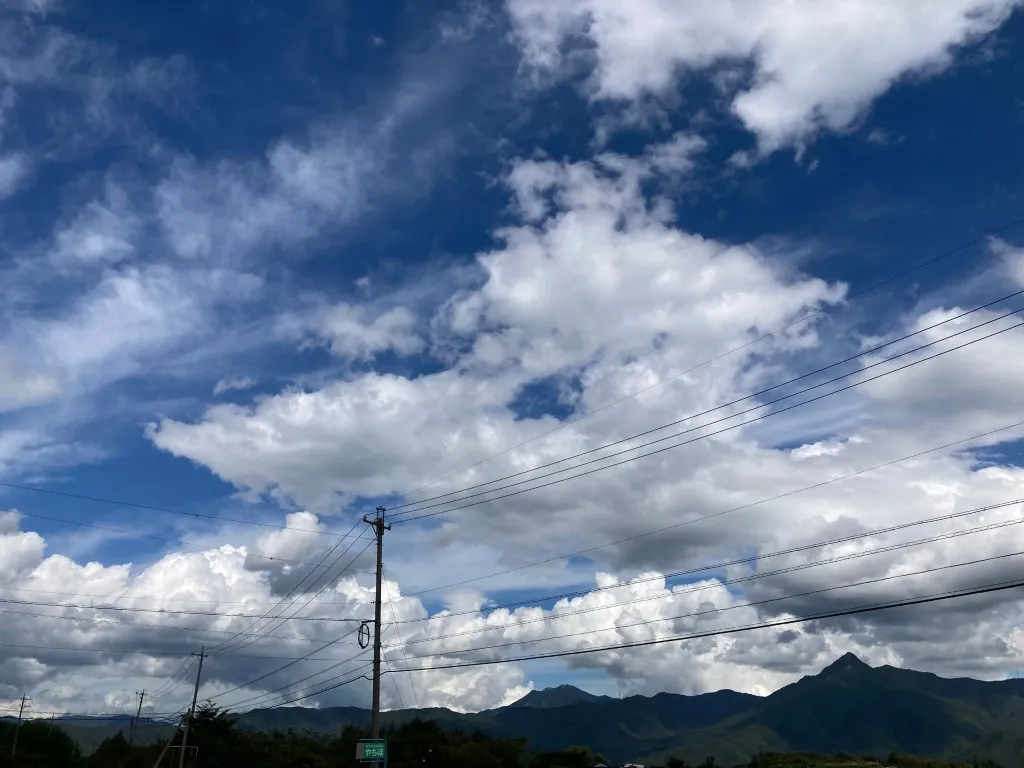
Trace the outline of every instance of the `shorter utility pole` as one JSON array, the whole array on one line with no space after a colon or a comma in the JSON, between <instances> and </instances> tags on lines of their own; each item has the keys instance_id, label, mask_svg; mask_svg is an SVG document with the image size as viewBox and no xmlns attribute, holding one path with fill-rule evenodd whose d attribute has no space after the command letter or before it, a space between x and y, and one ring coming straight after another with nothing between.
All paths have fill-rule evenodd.
<instances>
[{"instance_id":1,"label":"shorter utility pole","mask_svg":"<svg viewBox=\"0 0 1024 768\"><path fill-rule=\"evenodd\" d=\"M380 739L380 694L381 672L381 625L382 603L383 547L384 532L391 529L391 525L385 525L384 517L386 510L383 506L376 507L377 517L372 521L364 516L364 522L372 526L376 539L376 583L374 629L373 667L371 728L371 738Z\"/></svg>"},{"instance_id":2,"label":"shorter utility pole","mask_svg":"<svg viewBox=\"0 0 1024 768\"><path fill-rule=\"evenodd\" d=\"M188 735L195 711L200 683L203 661L206 655L204 646L198 654L194 653L190 654L199 658L199 664L196 677L193 700L184 728L179 763L179 768L184 768L184 764Z\"/></svg>"},{"instance_id":3,"label":"shorter utility pole","mask_svg":"<svg viewBox=\"0 0 1024 768\"><path fill-rule=\"evenodd\" d=\"M159 768L163 761L164 757L171 747L175 738L176 738L180 729L176 729L174 733L173 732L165 744L156 761L154 764L153 768Z\"/></svg>"},{"instance_id":4,"label":"shorter utility pole","mask_svg":"<svg viewBox=\"0 0 1024 768\"><path fill-rule=\"evenodd\" d=\"M49 722L47 738L49 739L52 734L52 731L54 722L55 714L51 712L50 722Z\"/></svg>"},{"instance_id":5,"label":"shorter utility pole","mask_svg":"<svg viewBox=\"0 0 1024 768\"><path fill-rule=\"evenodd\" d=\"M11 752L11 758L15 757L19 734L23 719L24 711L27 699L27 694L23 694L21 701L17 720L16 729L14 734Z\"/></svg>"},{"instance_id":6,"label":"shorter utility pole","mask_svg":"<svg viewBox=\"0 0 1024 768\"><path fill-rule=\"evenodd\" d=\"M129 746L133 745L134 737L137 725L141 717L141 712L143 705L144 698L146 694L145 689L140 692L136 692L136 694L139 698L137 713L131 722L129 733Z\"/></svg>"}]
</instances>

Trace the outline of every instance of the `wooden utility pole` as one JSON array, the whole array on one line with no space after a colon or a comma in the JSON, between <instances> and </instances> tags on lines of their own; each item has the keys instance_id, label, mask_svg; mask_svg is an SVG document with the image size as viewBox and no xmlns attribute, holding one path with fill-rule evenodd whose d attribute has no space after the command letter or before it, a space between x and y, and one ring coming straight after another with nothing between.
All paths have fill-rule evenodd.
<instances>
[{"instance_id":1,"label":"wooden utility pole","mask_svg":"<svg viewBox=\"0 0 1024 768\"><path fill-rule=\"evenodd\" d=\"M183 731L179 768L184 768L184 763L187 745L187 741L190 728L195 712L204 658L207 656L204 646L198 654L193 652L191 655L199 657L199 664L196 677L193 700Z\"/></svg>"},{"instance_id":2,"label":"wooden utility pole","mask_svg":"<svg viewBox=\"0 0 1024 768\"><path fill-rule=\"evenodd\" d=\"M11 757L15 758L19 734L23 719L23 715L27 698L27 694L23 694L21 700L15 733L14 734L11 752Z\"/></svg>"},{"instance_id":3,"label":"wooden utility pole","mask_svg":"<svg viewBox=\"0 0 1024 768\"><path fill-rule=\"evenodd\" d=\"M129 745L133 745L137 725L141 717L141 712L143 705L144 698L146 694L145 689L135 694L139 696L139 700L137 712L131 723L129 733Z\"/></svg>"},{"instance_id":4,"label":"wooden utility pole","mask_svg":"<svg viewBox=\"0 0 1024 768\"><path fill-rule=\"evenodd\" d=\"M171 747L178 732L177 728L167 741L154 764L153 768L159 768L163 761L164 757Z\"/></svg>"},{"instance_id":5,"label":"wooden utility pole","mask_svg":"<svg viewBox=\"0 0 1024 768\"><path fill-rule=\"evenodd\" d=\"M371 520L364 516L363 520L373 528L376 539L376 579L374 632L372 697L371 738L376 739L380 738L380 694L381 672L381 625L382 603L383 547L384 532L391 529L391 525L385 525L384 516L386 509L382 506L377 506L377 519Z\"/></svg>"}]
</instances>

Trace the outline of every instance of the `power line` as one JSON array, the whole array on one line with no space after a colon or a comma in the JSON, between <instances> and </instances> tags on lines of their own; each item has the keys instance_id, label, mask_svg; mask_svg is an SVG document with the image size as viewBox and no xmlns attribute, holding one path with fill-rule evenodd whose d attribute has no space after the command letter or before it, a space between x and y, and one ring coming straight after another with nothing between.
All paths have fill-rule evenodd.
<instances>
[{"instance_id":1,"label":"power line","mask_svg":"<svg viewBox=\"0 0 1024 768\"><path fill-rule=\"evenodd\" d=\"M403 514L413 514L452 503L460 503L467 500L499 491L533 482L542 479L578 469L590 465L628 454L637 450L678 438L682 436L749 413L766 408L770 406L808 392L853 376L861 374L866 371L876 367L885 365L897 359L937 345L957 336L972 332L980 328L1015 315L1018 310L1014 310L974 326L949 335L907 351L894 355L867 366L791 393L784 396L720 418L675 433L664 437L624 449L608 455L594 459L572 466L541 475L483 491L446 502L438 502L413 509ZM1021 325L1010 327L986 336L976 339L933 356L924 358L880 375L888 375L961 348L1020 326ZM798 404L789 408L782 409L764 415L759 418L766 418L772 415L785 412L792 409L837 393L861 384L866 383L880 377L875 376L829 393ZM396 520L396 522L405 522L429 516L423 514ZM671 423L665 426L673 426L683 421L688 421L692 416ZM642 434L658 431L664 427L659 427ZM624 442L635 438L626 438L617 442ZM704 439L711 435L702 435L699 439ZM659 452L655 451L648 455L652 455ZM525 474L521 472L516 475ZM610 466L617 466L617 463ZM501 482L497 480L492 482ZM586 451L590 453L594 451Z\"/></svg>"},{"instance_id":2,"label":"power line","mask_svg":"<svg viewBox=\"0 0 1024 768\"><path fill-rule=\"evenodd\" d=\"M421 672L482 666L573 656L641 647L794 624L834 617L920 604L997 591L1024 586L1024 579L967 590L954 590L933 595L875 604L848 609L838 609L807 616L681 635L578 649L483 660L458 662L406 668L402 672ZM926 574L934 571L972 565L1002 558L1024 555L1023 551L965 563L954 564L910 573L899 574L851 584L839 585L809 592L738 605L723 609L714 609L678 617L674 617L609 628L618 629L741 608L750 607L847 588ZM577 633L449 651L443 651L441 655L465 654L547 640L587 636L596 631L586 631ZM282 705L312 697L355 681L350 679L333 686L326 686L281 703ZM411 656L415 659L434 658L437 654L426 656Z\"/></svg>"},{"instance_id":3,"label":"power line","mask_svg":"<svg viewBox=\"0 0 1024 768\"><path fill-rule=\"evenodd\" d=\"M385 532L390 530L391 526L386 524L384 518L385 508L377 506L377 517L371 521L367 516L362 521L372 526L374 533L374 541L376 545L376 559L374 613L372 642L373 642L373 681L371 720L371 736L375 738L379 737L380 727L380 702L382 615L383 539ZM285 665L280 668L235 688L245 687L276 673L292 665ZM362 629L370 623L366 622L360 628L359 645L364 648ZM325 584L320 591L325 590L329 584ZM317 653L316 649L310 653Z\"/></svg>"},{"instance_id":4,"label":"power line","mask_svg":"<svg viewBox=\"0 0 1024 768\"><path fill-rule=\"evenodd\" d=\"M652 456L755 423L770 417L778 415L902 371L921 363L930 361L976 343L1024 326L1022 322L920 359L916 360L894 369L853 383L832 391L801 402L676 444L661 448L576 474L531 487L462 505L436 511L424 513L395 520L398 524L431 517L485 504L576 479ZM589 461L566 470L561 470L549 474L558 474L608 459L646 447L642 445L603 458ZM547 475L493 489L487 493L519 485L526 482L533 482L549 475ZM674 438L693 430L686 431L648 443L648 445ZM931 345L925 345L912 351L917 351ZM696 429L708 426L702 425Z\"/></svg>"},{"instance_id":5,"label":"power line","mask_svg":"<svg viewBox=\"0 0 1024 768\"><path fill-rule=\"evenodd\" d=\"M394 627L405 665L407 667L409 666L408 657L405 650L406 643L402 640L399 624L397 608L395 602L392 598L389 588L385 582L384 586L386 591L387 599L390 605L394 619ZM417 709L419 708L419 700L412 674L407 676L414 699L414 703ZM396 678L391 678L395 684L396 692L401 704L401 695L398 689Z\"/></svg>"},{"instance_id":6,"label":"power line","mask_svg":"<svg viewBox=\"0 0 1024 768\"><path fill-rule=\"evenodd\" d=\"M290 617L283 616L283 612L288 610L293 607L300 598L300 596L296 596L290 603L288 607L283 609L281 614L271 617L270 624L264 627L264 633L272 631L278 627L282 626L284 622L296 616L298 612L304 609L310 604L340 578L366 551L373 542L372 541L367 543L352 559L347 566L343 567L334 577L324 582L318 591L308 598L304 604L298 607ZM240 650L256 642L260 638L257 636L247 640L231 649L234 650ZM335 564L351 549L351 545L335 559ZM310 588L315 587L318 581L328 574L325 572L312 583ZM275 609L271 609L264 618L266 618ZM253 628L260 622L256 621L253 625ZM228 640L227 645L235 641ZM274 621L279 622L274 625Z\"/></svg>"},{"instance_id":7,"label":"power line","mask_svg":"<svg viewBox=\"0 0 1024 768\"><path fill-rule=\"evenodd\" d=\"M276 605L272 607L262 616L257 619L246 631L250 631L267 618L273 611L284 603L287 598L297 592L315 572L316 568L311 568L309 572L305 575L280 598ZM317 565L322 565L340 546L346 540L342 537L322 557ZM357 536L350 542L348 547L335 559L330 567L334 566L354 545L358 538ZM237 636L226 640L210 649L212 650L220 649L234 642ZM346 539L356 528L359 522L355 522L349 530ZM356 555L348 565L352 567L360 555ZM344 569L338 574L344 573Z\"/></svg>"},{"instance_id":8,"label":"power line","mask_svg":"<svg viewBox=\"0 0 1024 768\"><path fill-rule=\"evenodd\" d=\"M480 581L573 557L586 554L608 547L637 540L685 526L782 499L855 477L958 445L980 439L1024 425L1023 420L1011 424L882 463L764 499L647 531L597 545L488 574L409 593L409 597L417 596ZM547 596L497 605L492 608L507 608L564 596L574 596L581 593L567 593L563 595Z\"/></svg>"},{"instance_id":9,"label":"power line","mask_svg":"<svg viewBox=\"0 0 1024 768\"><path fill-rule=\"evenodd\" d=\"M176 683L180 675L187 674L188 669L195 661L194 657L186 655L184 659L177 669L158 687L158 689L152 692L151 697L155 699L163 697L179 687L181 683Z\"/></svg>"},{"instance_id":10,"label":"power line","mask_svg":"<svg viewBox=\"0 0 1024 768\"><path fill-rule=\"evenodd\" d=\"M576 656L602 652L623 650L763 629L786 626L857 614L925 604L1024 587L1024 580L1014 580L967 590L956 590L919 597L822 612L801 617L731 627L717 630L595 647L494 659L489 659L411 668L403 671L432 671L465 668ZM477 648L460 652L470 653L485 649Z\"/></svg>"},{"instance_id":11,"label":"power line","mask_svg":"<svg viewBox=\"0 0 1024 768\"><path fill-rule=\"evenodd\" d=\"M256 678L235 686L214 696L206 698L205 701L211 702L222 697L234 692L250 686L255 683L266 679L305 660L306 656L289 662L279 667ZM326 642L310 652L307 656L311 656L350 637L358 632L358 629L346 633L333 640Z\"/></svg>"},{"instance_id":12,"label":"power line","mask_svg":"<svg viewBox=\"0 0 1024 768\"><path fill-rule=\"evenodd\" d=\"M38 618L79 622L87 622L136 629L165 631L169 629L215 634L236 634L229 630L218 630L192 626L167 625L138 623L87 617L59 615L0 609L0 613L12 615L20 615ZM259 636L288 641L308 643L318 642L318 640L296 636L262 635Z\"/></svg>"},{"instance_id":13,"label":"power line","mask_svg":"<svg viewBox=\"0 0 1024 768\"><path fill-rule=\"evenodd\" d=\"M1019 218L989 231L986 234L948 250L848 296L836 305L812 311L789 323L677 373L671 375L641 389L634 391L607 404L564 421L552 428L491 455L475 463L453 471L441 477L423 484L402 495L408 496L509 453L528 444L613 407L701 368L777 335L796 326L827 313L840 306L847 305L853 300L869 294L902 278L984 242L990 238L1010 230L1024 223L1024 218Z\"/></svg>"},{"instance_id":14,"label":"power line","mask_svg":"<svg viewBox=\"0 0 1024 768\"><path fill-rule=\"evenodd\" d=\"M35 513L24 512L19 510L19 515L34 518L65 524L117 533L123 535L150 539L182 545L206 551L210 549L210 546L193 542L118 528L80 521L71 520ZM247 551L245 556L268 561L285 563L291 565L301 565L316 567L309 563L284 558L261 555ZM336 537L340 534L330 534Z\"/></svg>"},{"instance_id":15,"label":"power line","mask_svg":"<svg viewBox=\"0 0 1024 768\"><path fill-rule=\"evenodd\" d=\"M1024 290L1019 290L970 310L862 351L856 354L766 388L630 436L556 460L498 478L416 501L395 505L388 509L392 512L410 507L417 507L413 512L429 508L421 505L515 478L641 438L752 399L872 354L944 325L951 323L1023 294ZM861 372L895 359L970 331L1013 314L1009 312L1002 316L923 346L865 367L844 375L788 395L784 398L759 405L750 410L755 410ZM458 502L487 492L452 500ZM724 418L732 418L750 411L742 411ZM670 439L686 432L681 432L664 439ZM634 450L643 446L636 446L627 450Z\"/></svg>"},{"instance_id":16,"label":"power line","mask_svg":"<svg viewBox=\"0 0 1024 768\"><path fill-rule=\"evenodd\" d=\"M241 605L253 605L258 606L275 605L280 601L220 600L214 600L194 598L186 598L164 597L154 598L148 595L120 595L57 591L53 590L43 590L3 585L0 590L64 596L102 598L110 600L150 600L157 599L163 602L186 602L208 604ZM351 602L319 601L315 605L334 606L350 606ZM354 573L370 573L353 570Z\"/></svg>"},{"instance_id":17,"label":"power line","mask_svg":"<svg viewBox=\"0 0 1024 768\"><path fill-rule=\"evenodd\" d=\"M278 704L278 706L286 706L338 688L362 680L373 681L364 674L362 674L346 680L342 682L331 685L313 692L291 698Z\"/></svg>"},{"instance_id":18,"label":"power line","mask_svg":"<svg viewBox=\"0 0 1024 768\"><path fill-rule=\"evenodd\" d=\"M0 604L8 604L77 609L84 610L110 611L136 613L150 613L172 615L208 616L220 618L251 618L260 619L260 614L223 613L212 611L197 611L170 609L142 608L143 607L62 603L24 600L0 597ZM305 621L342 622L362 622L363 619L348 617L325 617L291 616L286 620Z\"/></svg>"},{"instance_id":19,"label":"power line","mask_svg":"<svg viewBox=\"0 0 1024 768\"><path fill-rule=\"evenodd\" d=\"M288 530L328 536L345 538L347 534L343 535L332 532L313 529L297 528L292 526L282 525L211 515L195 512L189 512L156 506L56 490L5 482L0 482L0 487L16 490L57 496L72 499L93 502L180 516L225 522L283 530Z\"/></svg>"},{"instance_id":20,"label":"power line","mask_svg":"<svg viewBox=\"0 0 1024 768\"><path fill-rule=\"evenodd\" d=\"M9 648L58 652L73 652L127 655L181 657L189 651L137 648L97 648L81 646L58 646L34 644L0 643L0 647ZM243 654L231 652L209 655L221 658L242 658L272 660L282 660L337 661L330 658L314 658L304 655L299 657L267 654Z\"/></svg>"},{"instance_id":21,"label":"power line","mask_svg":"<svg viewBox=\"0 0 1024 768\"><path fill-rule=\"evenodd\" d=\"M1024 523L1023 518L978 526L911 541L888 545L869 550L820 559L770 571L760 572L730 579L724 579L711 584L698 584L676 589L669 588L659 594L642 596L622 601L528 619L512 621L503 624L410 640L405 645L419 644L457 637L516 628L527 625L554 621L656 600L665 600L688 594L730 587L735 585L823 566L846 562L961 537L1005 528ZM603 589L626 589L653 579L644 579L631 582L624 582ZM809 549L828 546L833 542L827 542L817 545L809 545L801 549ZM846 537L846 541L872 534L864 534L859 537ZM438 616L433 619L447 619L449 616ZM667 574L659 578L667 580L671 577ZM977 511L987 511L993 507L987 507ZM756 558L750 558L745 561L750 562ZM1011 503L1022 503L1018 500Z\"/></svg>"},{"instance_id":22,"label":"power line","mask_svg":"<svg viewBox=\"0 0 1024 768\"><path fill-rule=\"evenodd\" d=\"M262 699L272 698L274 694L286 689L291 688L298 684L327 673L344 665L356 660L365 655L368 649L362 649L359 653L337 662L321 670L309 674L302 678L290 681L279 687L234 703L229 706L229 710L236 710L240 707L249 705ZM353 669L347 670L334 677L316 684L317 685L335 680L372 666L372 661L368 661ZM212 701L228 692L211 697L206 700Z\"/></svg>"},{"instance_id":23,"label":"power line","mask_svg":"<svg viewBox=\"0 0 1024 768\"><path fill-rule=\"evenodd\" d=\"M742 603L722 608L713 608L674 616L651 619L610 627L538 638L533 638L451 651L446 653L474 653L480 651L590 635L600 632L624 630L656 623L697 617L726 612L742 608L758 607L782 601L821 594L842 589L875 584L908 577L928 574L950 569L981 564L1011 557L1018 557L1024 555L1024 550L970 561L934 567L918 571L891 575L857 582L829 587L757 601Z\"/></svg>"}]
</instances>

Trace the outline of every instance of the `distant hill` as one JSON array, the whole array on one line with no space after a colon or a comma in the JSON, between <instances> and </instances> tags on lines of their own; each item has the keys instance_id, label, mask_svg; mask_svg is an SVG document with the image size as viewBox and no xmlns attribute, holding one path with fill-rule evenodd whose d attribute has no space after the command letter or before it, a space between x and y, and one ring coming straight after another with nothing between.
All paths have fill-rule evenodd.
<instances>
[{"instance_id":1,"label":"distant hill","mask_svg":"<svg viewBox=\"0 0 1024 768\"><path fill-rule=\"evenodd\" d=\"M552 708L587 702L595 703L612 701L611 697L594 695L570 685L561 685L551 688L532 691L509 706L514 707Z\"/></svg>"},{"instance_id":2,"label":"distant hill","mask_svg":"<svg viewBox=\"0 0 1024 768\"><path fill-rule=\"evenodd\" d=\"M815 675L808 676L764 698L727 690L692 697L666 693L620 699L593 695L568 685L534 692L508 706L471 715L441 709L392 711L381 715L384 725L404 723L416 718L435 720L447 728L477 729L496 737L525 737L534 750L552 750L571 745L586 745L618 764L628 761L655 765L671 754L696 763L713 754L721 765L740 764L758 752L847 752L884 756L895 751L968 763L975 756L996 761L1007 768L1024 765L1024 680L985 682L964 678L954 679L886 666L872 668L850 653ZM239 716L239 726L253 730L337 731L346 725L369 726L369 711L352 707L318 709L288 707L252 711ZM91 742L105 729L77 723L66 730ZM144 730L148 739L161 734L166 727L156 722Z\"/></svg>"}]
</instances>

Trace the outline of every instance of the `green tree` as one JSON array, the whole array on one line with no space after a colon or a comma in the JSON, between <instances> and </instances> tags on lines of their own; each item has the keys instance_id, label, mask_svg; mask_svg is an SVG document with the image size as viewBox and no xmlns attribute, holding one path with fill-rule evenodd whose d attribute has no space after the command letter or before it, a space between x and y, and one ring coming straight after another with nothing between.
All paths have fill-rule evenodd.
<instances>
[{"instance_id":1,"label":"green tree","mask_svg":"<svg viewBox=\"0 0 1024 768\"><path fill-rule=\"evenodd\" d=\"M9 760L8 755L13 744L16 724L12 722L0 722L0 750L4 755L4 762L0 762L0 766L15 765L19 768L78 768L81 764L81 752L74 742L60 727L53 727L47 722L30 721L23 723L18 736L16 762Z\"/></svg>"}]
</instances>

